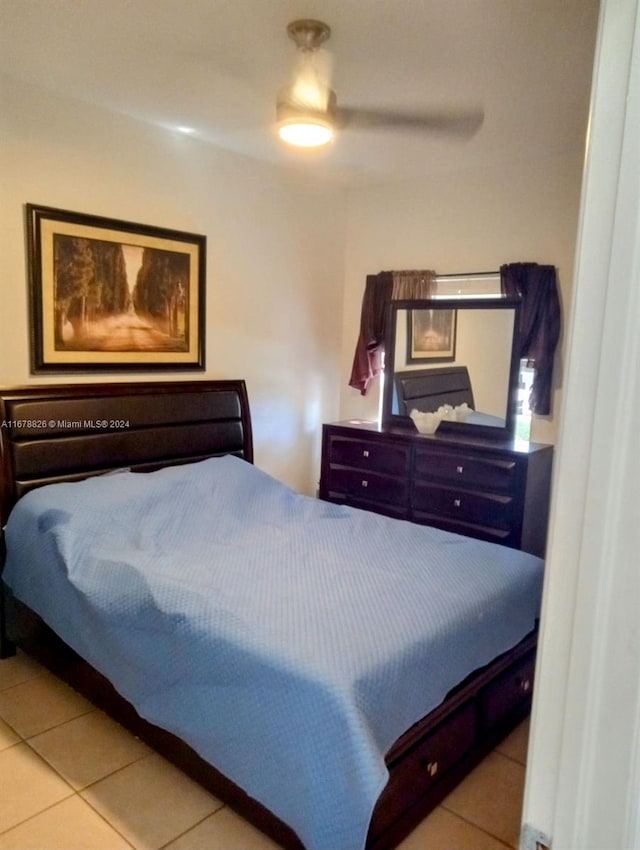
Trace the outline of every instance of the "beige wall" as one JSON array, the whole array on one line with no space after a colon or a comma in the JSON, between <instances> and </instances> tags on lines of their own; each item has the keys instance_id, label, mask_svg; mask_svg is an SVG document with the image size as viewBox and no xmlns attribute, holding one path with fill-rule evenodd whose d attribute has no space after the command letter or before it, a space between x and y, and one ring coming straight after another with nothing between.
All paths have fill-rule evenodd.
<instances>
[{"instance_id":1,"label":"beige wall","mask_svg":"<svg viewBox=\"0 0 640 850\"><path fill-rule=\"evenodd\" d=\"M349 195L347 252L344 297L342 369L340 417L344 419L353 417L376 418L379 404L378 386L373 386L364 397L347 386L357 337L361 303L366 275L383 270L420 268L435 269L439 274L495 270L507 262L533 261L557 266L565 317L570 296L584 152L579 151L572 155L550 157L534 161L518 161L483 170L440 175L417 182L406 182L354 190ZM552 416L534 420L532 439L554 443L561 399L562 359L559 355L557 362Z\"/></svg>"},{"instance_id":2,"label":"beige wall","mask_svg":"<svg viewBox=\"0 0 640 850\"><path fill-rule=\"evenodd\" d=\"M204 144L194 139L0 78L2 99L0 110L2 201L0 208L0 384L61 379L30 376L23 206L26 202L205 234L208 240L207 269L207 373L191 373L194 377L245 378L249 389L254 425L256 461L261 467L302 491L315 493L319 466L320 422L337 417L345 224L342 192ZM96 376L97 380L114 380L114 374ZM85 374L63 380L88 380Z\"/></svg>"}]
</instances>

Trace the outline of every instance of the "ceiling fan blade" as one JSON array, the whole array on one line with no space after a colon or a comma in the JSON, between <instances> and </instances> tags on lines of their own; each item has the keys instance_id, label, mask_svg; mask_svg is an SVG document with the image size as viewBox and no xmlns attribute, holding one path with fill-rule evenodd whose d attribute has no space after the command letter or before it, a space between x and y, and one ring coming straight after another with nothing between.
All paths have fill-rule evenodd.
<instances>
[{"instance_id":1,"label":"ceiling fan blade","mask_svg":"<svg viewBox=\"0 0 640 850\"><path fill-rule=\"evenodd\" d=\"M402 112L393 110L375 110L346 107L337 107L336 114L338 126L368 129L379 129L394 128L418 131L433 131L463 137L471 137L478 132L484 121L484 111L480 108L465 110L437 110L421 113Z\"/></svg>"}]
</instances>

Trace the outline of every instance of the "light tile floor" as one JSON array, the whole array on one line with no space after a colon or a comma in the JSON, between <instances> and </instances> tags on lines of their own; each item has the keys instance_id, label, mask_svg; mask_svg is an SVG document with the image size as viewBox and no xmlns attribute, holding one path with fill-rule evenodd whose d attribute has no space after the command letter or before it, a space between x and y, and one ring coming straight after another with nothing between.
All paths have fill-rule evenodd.
<instances>
[{"instance_id":1,"label":"light tile floor","mask_svg":"<svg viewBox=\"0 0 640 850\"><path fill-rule=\"evenodd\" d=\"M0 850L219 850L277 850L277 846L216 799L24 654L0 662ZM526 721L482 762L400 846L401 850L505 850L517 848L525 769L528 728Z\"/></svg>"}]
</instances>

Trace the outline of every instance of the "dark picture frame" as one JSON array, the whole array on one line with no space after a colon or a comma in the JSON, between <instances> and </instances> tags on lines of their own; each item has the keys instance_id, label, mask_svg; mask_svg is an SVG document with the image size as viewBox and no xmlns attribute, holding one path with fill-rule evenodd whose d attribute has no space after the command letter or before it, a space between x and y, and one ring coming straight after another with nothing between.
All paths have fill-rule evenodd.
<instances>
[{"instance_id":1,"label":"dark picture frame","mask_svg":"<svg viewBox=\"0 0 640 850\"><path fill-rule=\"evenodd\" d=\"M32 204L26 204L26 217L31 337L31 373L114 371L199 370L205 369L205 332L206 236Z\"/></svg>"},{"instance_id":2,"label":"dark picture frame","mask_svg":"<svg viewBox=\"0 0 640 850\"><path fill-rule=\"evenodd\" d=\"M442 362L451 362L455 360L457 311L453 309L448 310L442 309L433 310L429 309L407 310L407 363Z\"/></svg>"}]
</instances>

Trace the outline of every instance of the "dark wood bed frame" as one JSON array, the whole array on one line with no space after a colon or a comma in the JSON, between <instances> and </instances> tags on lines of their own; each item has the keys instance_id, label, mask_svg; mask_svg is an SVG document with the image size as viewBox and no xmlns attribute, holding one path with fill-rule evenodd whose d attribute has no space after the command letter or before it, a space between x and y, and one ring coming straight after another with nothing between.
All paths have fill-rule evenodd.
<instances>
[{"instance_id":1,"label":"dark wood bed frame","mask_svg":"<svg viewBox=\"0 0 640 850\"><path fill-rule=\"evenodd\" d=\"M244 381L181 381L30 386L0 390L0 519L3 527L15 502L30 489L50 483L80 479L123 467L142 472L229 453L253 462L251 420ZM520 644L462 682L440 706L412 727L393 746L385 757L391 777L375 808L367 842L367 850L387 850L396 846L442 799L530 710L537 633L532 632ZM291 828L206 762L177 737L141 719L110 683L60 640L40 618L12 597L3 585L0 656L9 657L20 646L288 850L302 850L302 845Z\"/></svg>"}]
</instances>

